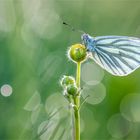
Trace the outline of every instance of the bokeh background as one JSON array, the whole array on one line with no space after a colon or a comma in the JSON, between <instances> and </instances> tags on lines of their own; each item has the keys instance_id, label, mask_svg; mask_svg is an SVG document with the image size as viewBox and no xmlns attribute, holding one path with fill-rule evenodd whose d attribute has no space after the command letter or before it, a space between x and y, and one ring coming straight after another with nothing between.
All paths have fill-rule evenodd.
<instances>
[{"instance_id":1,"label":"bokeh background","mask_svg":"<svg viewBox=\"0 0 140 140\"><path fill-rule=\"evenodd\" d=\"M88 33L93 36L112 35L120 35L140 37L140 0L0 0L0 93L0 140L32 140L36 139L47 140L71 140L71 131L72 125L71 114L67 102L62 94L62 89L59 83L60 78L64 75L71 75L75 76L75 72L76 68L75 64L68 60L67 55L67 50L70 45L81 42L81 34L77 32L74 32L62 24L62 19L73 26ZM140 140L140 68L126 77L115 77L102 70L101 68L92 61L88 59L82 66L82 75L83 99L88 93L90 97L81 109L81 140Z\"/></svg>"}]
</instances>

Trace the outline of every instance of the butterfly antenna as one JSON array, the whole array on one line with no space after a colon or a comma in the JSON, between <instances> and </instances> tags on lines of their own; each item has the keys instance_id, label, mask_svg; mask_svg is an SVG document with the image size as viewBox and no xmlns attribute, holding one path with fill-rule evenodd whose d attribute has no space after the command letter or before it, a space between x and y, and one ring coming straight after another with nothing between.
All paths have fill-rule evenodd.
<instances>
[{"instance_id":1,"label":"butterfly antenna","mask_svg":"<svg viewBox=\"0 0 140 140\"><path fill-rule=\"evenodd\" d=\"M86 32L83 31L75 28L69 24L63 21L63 24L67 26L73 31L77 31L83 34L84 33Z\"/></svg>"}]
</instances>

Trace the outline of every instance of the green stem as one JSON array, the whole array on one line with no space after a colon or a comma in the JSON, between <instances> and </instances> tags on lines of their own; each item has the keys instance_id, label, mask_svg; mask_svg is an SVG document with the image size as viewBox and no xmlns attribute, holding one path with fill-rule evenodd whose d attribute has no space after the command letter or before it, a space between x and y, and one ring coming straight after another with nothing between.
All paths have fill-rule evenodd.
<instances>
[{"instance_id":1,"label":"green stem","mask_svg":"<svg viewBox=\"0 0 140 140\"><path fill-rule=\"evenodd\" d=\"M75 140L80 140L80 114L79 110L80 104L80 90L78 93L74 98L74 104L76 105L76 109L74 109L74 121L75 125L74 123L75 127ZM80 75L81 71L81 63L79 63L81 62L77 63L77 67L76 80L76 84L78 88L79 91L80 88L80 77L81 73Z\"/></svg>"},{"instance_id":2,"label":"green stem","mask_svg":"<svg viewBox=\"0 0 140 140\"><path fill-rule=\"evenodd\" d=\"M77 64L77 68L76 81L77 87L80 88L80 82L81 70L81 63L79 61Z\"/></svg>"}]
</instances>

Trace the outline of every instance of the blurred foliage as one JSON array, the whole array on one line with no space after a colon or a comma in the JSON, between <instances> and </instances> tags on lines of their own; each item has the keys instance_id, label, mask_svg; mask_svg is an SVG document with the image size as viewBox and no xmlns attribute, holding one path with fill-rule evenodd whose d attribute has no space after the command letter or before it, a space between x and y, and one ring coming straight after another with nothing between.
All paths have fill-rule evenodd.
<instances>
[{"instance_id":1,"label":"blurred foliage","mask_svg":"<svg viewBox=\"0 0 140 140\"><path fill-rule=\"evenodd\" d=\"M112 35L120 35L140 37L140 0L1 0L0 3L0 87L6 84L10 85L14 91L8 98L0 94L0 140L29 140L34 139L67 140L71 140L71 128L70 111L67 111L67 103L63 97L61 92L62 90L59 84L60 76L67 75L75 75L75 65L67 59L67 48L72 44L81 42L80 33L76 32L73 32L62 24L62 19L77 28L83 30L93 36ZM82 83L83 89L86 84L91 85L96 87L94 92L98 91L98 92L102 91L99 84L103 85L106 91L106 95L101 103L100 99L100 94L96 93L92 98L98 99L92 104L85 103L81 111L81 140L139 140L140 138L139 130L140 114L140 85L140 71L139 69L132 74L126 77L115 77L105 72L93 62L89 61L93 66L93 72L91 67L91 72L88 68L84 68L89 64L83 64L82 79ZM40 138L37 135L48 121L50 126L43 134ZM52 118L52 114L58 110L59 115ZM85 77L86 73L91 75L91 76ZM64 107L61 111L57 108ZM92 90L84 89L91 92ZM92 72L94 76L92 80Z\"/></svg>"}]
</instances>

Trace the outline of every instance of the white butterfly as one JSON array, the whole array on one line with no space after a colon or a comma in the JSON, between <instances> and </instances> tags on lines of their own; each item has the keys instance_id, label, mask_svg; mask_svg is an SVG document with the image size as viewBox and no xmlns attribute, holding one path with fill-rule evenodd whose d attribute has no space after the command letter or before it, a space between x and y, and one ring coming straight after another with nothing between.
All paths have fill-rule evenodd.
<instances>
[{"instance_id":1,"label":"white butterfly","mask_svg":"<svg viewBox=\"0 0 140 140\"><path fill-rule=\"evenodd\" d=\"M140 40L139 38L123 36L107 36L91 37L91 36L87 34L83 34L82 36L82 40L88 51L91 54L91 58L104 69L110 73L117 76L124 76L129 74L135 70L139 67L140 67Z\"/></svg>"}]
</instances>

